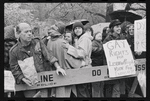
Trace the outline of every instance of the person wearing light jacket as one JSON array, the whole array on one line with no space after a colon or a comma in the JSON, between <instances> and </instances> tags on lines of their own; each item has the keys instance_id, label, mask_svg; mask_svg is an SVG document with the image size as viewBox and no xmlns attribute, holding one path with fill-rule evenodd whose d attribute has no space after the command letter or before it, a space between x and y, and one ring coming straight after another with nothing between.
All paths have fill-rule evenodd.
<instances>
[{"instance_id":1,"label":"person wearing light jacket","mask_svg":"<svg viewBox=\"0 0 150 101\"><path fill-rule=\"evenodd\" d=\"M91 66L91 60L90 56L91 58L92 46L92 41L93 37L88 33L84 33L84 28L82 23L81 22L77 22L73 24L73 30L74 36L75 36L77 40L75 42L75 47L72 46L67 43L64 44L64 48L68 49L67 50L67 54L68 54L76 58L78 58L82 60L82 64L80 68L92 67ZM87 84L78 84L80 85L76 85L77 89L77 97L90 97L90 95L88 89Z\"/></svg>"}]
</instances>

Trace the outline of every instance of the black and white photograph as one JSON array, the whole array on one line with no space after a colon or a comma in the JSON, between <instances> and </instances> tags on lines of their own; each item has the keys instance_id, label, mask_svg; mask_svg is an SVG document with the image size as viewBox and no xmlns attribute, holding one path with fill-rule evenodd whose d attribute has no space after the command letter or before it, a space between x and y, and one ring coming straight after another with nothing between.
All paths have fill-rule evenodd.
<instances>
[{"instance_id":1,"label":"black and white photograph","mask_svg":"<svg viewBox=\"0 0 150 101\"><path fill-rule=\"evenodd\" d=\"M17 3L4 3L4 97L7 98L146 98L146 77L147 79L146 72L146 3L108 3L110 2L102 3L83 3L79 2L73 3L61 2L53 3L49 2L37 3L32 2L24 3L19 2Z\"/></svg>"}]
</instances>

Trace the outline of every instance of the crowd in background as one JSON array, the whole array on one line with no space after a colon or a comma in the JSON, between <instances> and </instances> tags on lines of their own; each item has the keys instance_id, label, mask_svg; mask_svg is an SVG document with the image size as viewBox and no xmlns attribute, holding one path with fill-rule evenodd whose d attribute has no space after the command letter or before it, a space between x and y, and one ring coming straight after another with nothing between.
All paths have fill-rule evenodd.
<instances>
[{"instance_id":1,"label":"crowd in background","mask_svg":"<svg viewBox=\"0 0 150 101\"><path fill-rule=\"evenodd\" d=\"M97 32L95 33L90 25L83 25L82 22L76 22L73 24L71 29L67 29L65 24L61 22L58 22L50 27L46 36L42 38L38 37L34 37L35 29L31 29L30 25L26 23L21 23L16 26L8 26L4 28L5 35L4 40L4 70L10 70L14 76L17 84L24 83L30 86L32 86L31 82L24 77L18 65L17 60L21 59L22 60L29 57L33 56L35 64L36 64L35 69L36 67L37 72L48 71L56 70L57 74L61 73L63 75L67 75L65 70L69 69L84 68L88 67L89 68L93 68L96 66L100 66L107 65L106 58L104 53L103 44L111 40L119 40L126 39L130 46L134 59L146 58L146 52L134 52L134 24L133 24L125 20L122 24L118 19L111 21L109 26L105 27L102 32ZM57 87L50 89L49 88L40 90L42 92L44 92L50 97L115 97L128 96L130 92L133 81L135 77L123 79L118 80L106 81L74 85L62 87ZM14 96L21 97L33 97L39 90L30 90L28 91L21 91L17 92ZM135 93L139 95L139 96L143 96L140 89L139 84Z\"/></svg>"}]
</instances>

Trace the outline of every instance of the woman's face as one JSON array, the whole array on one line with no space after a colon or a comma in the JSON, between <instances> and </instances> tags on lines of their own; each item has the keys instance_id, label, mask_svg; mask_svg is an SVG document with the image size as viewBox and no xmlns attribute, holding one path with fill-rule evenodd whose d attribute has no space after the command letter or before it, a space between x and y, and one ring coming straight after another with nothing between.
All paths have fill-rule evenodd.
<instances>
[{"instance_id":1,"label":"woman's face","mask_svg":"<svg viewBox=\"0 0 150 101\"><path fill-rule=\"evenodd\" d=\"M103 34L99 33L95 36L95 40L102 40L102 35Z\"/></svg>"},{"instance_id":2,"label":"woman's face","mask_svg":"<svg viewBox=\"0 0 150 101\"><path fill-rule=\"evenodd\" d=\"M83 29L80 27L76 27L74 30L75 34L78 36L79 36L83 33Z\"/></svg>"},{"instance_id":3,"label":"woman's face","mask_svg":"<svg viewBox=\"0 0 150 101\"><path fill-rule=\"evenodd\" d=\"M87 28L86 33L88 33L88 35L92 36L92 32L89 28L88 30Z\"/></svg>"},{"instance_id":4,"label":"woman's face","mask_svg":"<svg viewBox=\"0 0 150 101\"><path fill-rule=\"evenodd\" d=\"M73 42L72 41L72 36L70 32L67 32L65 35L65 40L69 43Z\"/></svg>"},{"instance_id":5,"label":"woman's face","mask_svg":"<svg viewBox=\"0 0 150 101\"><path fill-rule=\"evenodd\" d=\"M134 26L132 24L129 28L129 33L130 35L134 35Z\"/></svg>"},{"instance_id":6,"label":"woman's face","mask_svg":"<svg viewBox=\"0 0 150 101\"><path fill-rule=\"evenodd\" d=\"M120 34L121 30L121 26L120 25L116 25L115 27L114 25L113 31L114 29L114 33L119 34Z\"/></svg>"}]
</instances>

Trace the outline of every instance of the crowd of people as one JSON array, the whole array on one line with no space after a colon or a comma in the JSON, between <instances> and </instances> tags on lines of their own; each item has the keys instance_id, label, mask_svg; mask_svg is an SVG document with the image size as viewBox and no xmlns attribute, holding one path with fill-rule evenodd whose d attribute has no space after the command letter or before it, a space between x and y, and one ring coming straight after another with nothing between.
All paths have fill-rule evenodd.
<instances>
[{"instance_id":1,"label":"crowd of people","mask_svg":"<svg viewBox=\"0 0 150 101\"><path fill-rule=\"evenodd\" d=\"M16 84L21 84L23 83L29 86L33 86L32 82L25 77L22 72L18 64L18 60L23 60L30 57L33 57L35 67L37 72L50 71L55 71L59 75L67 75L65 70L69 69L86 68L93 68L96 66L100 66L107 65L106 57L104 51L103 44L111 40L119 40L126 39L130 46L134 59L146 58L146 52L134 52L134 24L133 24L125 20L122 24L118 19L111 21L109 26L105 27L102 32L97 32L95 33L90 25L85 26L79 21L73 24L71 29L67 29L66 25L62 22L58 22L50 27L47 34L44 38L36 37L34 36L34 32L30 25L26 23L20 23L16 26L8 26L4 28L5 35L4 42L4 69L11 71L16 81ZM84 98L91 97L114 97L129 96L132 84L135 77L123 79L118 80L104 81L91 83L72 85L61 87L50 88L22 91L17 92L13 97L33 97L39 90L46 95L40 97L86 97ZM139 95L139 96L143 96L138 84L138 88L135 93Z\"/></svg>"}]
</instances>

